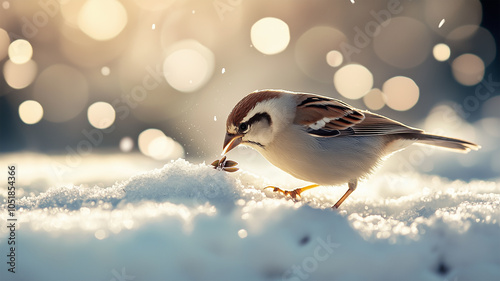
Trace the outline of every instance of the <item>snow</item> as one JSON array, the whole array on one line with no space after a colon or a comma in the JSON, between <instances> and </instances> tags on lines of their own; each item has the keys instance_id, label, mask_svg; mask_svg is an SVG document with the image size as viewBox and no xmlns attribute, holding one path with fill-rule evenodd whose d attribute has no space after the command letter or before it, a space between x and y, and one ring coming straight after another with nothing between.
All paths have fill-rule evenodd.
<instances>
[{"instance_id":1,"label":"snow","mask_svg":"<svg viewBox=\"0 0 500 281\"><path fill-rule=\"evenodd\" d=\"M258 173L240 164L241 170L232 174L216 170L208 163L195 164L184 160L175 160L158 169L145 169L124 180L125 172L116 174L115 183L109 174L105 186L94 184L99 180L91 179L74 184L56 184L47 189L25 187L18 200L16 239L18 244L16 250L17 262L15 274L8 272L5 264L7 248L7 212L1 212L0 251L3 255L0 271L0 280L387 280L500 280L500 181L451 181L437 176L397 173L377 173L362 183L337 212L330 208L345 190L346 186L317 188L303 193L301 200L297 202L263 188L271 184L293 189L300 182L278 175L273 178L274 169L267 173ZM6 194L1 194L0 199L4 209ZM93 163L103 162L96 155ZM19 172L23 175L23 165L19 163ZM32 177L26 173L20 179ZM102 173L93 177L102 178Z\"/></svg>"},{"instance_id":2,"label":"snow","mask_svg":"<svg viewBox=\"0 0 500 281\"><path fill-rule=\"evenodd\" d=\"M445 22L445 19L442 19L439 23L438 28L441 28Z\"/></svg>"}]
</instances>

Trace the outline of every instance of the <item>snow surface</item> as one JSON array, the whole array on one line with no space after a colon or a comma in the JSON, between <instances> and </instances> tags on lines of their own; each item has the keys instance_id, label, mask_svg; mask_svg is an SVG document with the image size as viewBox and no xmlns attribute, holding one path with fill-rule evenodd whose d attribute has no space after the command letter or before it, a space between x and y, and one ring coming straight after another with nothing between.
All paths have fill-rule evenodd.
<instances>
[{"instance_id":1,"label":"snow surface","mask_svg":"<svg viewBox=\"0 0 500 281\"><path fill-rule=\"evenodd\" d=\"M330 209L347 187L319 187L305 193L298 203L262 187L279 184L288 189L298 185L292 180L278 180L268 175L260 177L243 169L235 173L216 171L208 164L194 164L184 160L176 160L159 169L147 171L106 186L84 183L80 185L58 185L47 190L23 190L24 194L18 198L17 261L15 275L6 271L7 212L1 212L0 249L1 255L0 280L287 280L500 280L500 183L483 181L451 181L435 176L378 173L362 183L337 212ZM6 208L3 194L2 207ZM21 179L24 166L20 166Z\"/></svg>"}]
</instances>

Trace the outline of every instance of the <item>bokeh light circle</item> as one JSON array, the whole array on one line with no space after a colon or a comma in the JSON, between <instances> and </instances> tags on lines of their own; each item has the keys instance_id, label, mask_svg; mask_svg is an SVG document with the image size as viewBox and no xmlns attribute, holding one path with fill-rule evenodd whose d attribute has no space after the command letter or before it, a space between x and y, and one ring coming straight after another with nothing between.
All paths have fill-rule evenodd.
<instances>
[{"instance_id":1,"label":"bokeh light circle","mask_svg":"<svg viewBox=\"0 0 500 281\"><path fill-rule=\"evenodd\" d=\"M169 158L175 148L175 141L167 136L162 136L164 137L159 137L152 140L148 146L148 154L153 158L159 160L163 160Z\"/></svg>"},{"instance_id":2,"label":"bokeh light circle","mask_svg":"<svg viewBox=\"0 0 500 281\"><path fill-rule=\"evenodd\" d=\"M20 104L19 109L19 115L22 121L27 124L35 124L39 122L42 118L43 116L43 109L41 105L37 101L31 100L27 100Z\"/></svg>"},{"instance_id":3,"label":"bokeh light circle","mask_svg":"<svg viewBox=\"0 0 500 281\"><path fill-rule=\"evenodd\" d=\"M492 118L484 118L479 121L479 123L481 126L482 130L486 132L489 135L495 138L500 138L500 119L491 117Z\"/></svg>"},{"instance_id":4,"label":"bokeh light circle","mask_svg":"<svg viewBox=\"0 0 500 281\"><path fill-rule=\"evenodd\" d=\"M267 17L261 19L254 23L251 29L251 41L254 47L259 51L264 54L269 55L273 55L281 52L286 49L290 41L290 34L288 25L280 19L272 17Z\"/></svg>"},{"instance_id":5,"label":"bokeh light circle","mask_svg":"<svg viewBox=\"0 0 500 281\"><path fill-rule=\"evenodd\" d=\"M481 58L485 66L487 66L494 61L497 52L496 41L490 31L482 27L466 25L455 29L445 38L448 45L453 47L454 53L459 54L471 53L476 55ZM463 35L470 33L474 34L465 36Z\"/></svg>"},{"instance_id":6,"label":"bokeh light circle","mask_svg":"<svg viewBox=\"0 0 500 281\"><path fill-rule=\"evenodd\" d=\"M407 69L422 64L431 52L431 37L425 25L415 19L407 17L396 17L382 23L383 28L380 29L380 33L374 37L373 45L375 52L379 58L388 64L403 69Z\"/></svg>"},{"instance_id":7,"label":"bokeh light circle","mask_svg":"<svg viewBox=\"0 0 500 281\"><path fill-rule=\"evenodd\" d=\"M382 109L385 105L383 94L380 89L375 88L371 90L363 97L363 101L366 106L371 110L378 110Z\"/></svg>"},{"instance_id":8,"label":"bokeh light circle","mask_svg":"<svg viewBox=\"0 0 500 281\"><path fill-rule=\"evenodd\" d=\"M78 27L86 34L93 39L102 41L111 39L115 37L123 30L127 23L127 13L123 5L118 0L87 0L80 10L78 17Z\"/></svg>"},{"instance_id":9,"label":"bokeh light circle","mask_svg":"<svg viewBox=\"0 0 500 281\"><path fill-rule=\"evenodd\" d=\"M8 52L8 48L10 44L10 38L8 34L4 29L0 28L0 60L4 60L2 59L5 58Z\"/></svg>"},{"instance_id":10,"label":"bokeh light circle","mask_svg":"<svg viewBox=\"0 0 500 281\"><path fill-rule=\"evenodd\" d=\"M468 39L478 30L479 26L475 25L464 25L456 28L449 33L446 37L449 40L455 40L453 41L460 40L464 40Z\"/></svg>"},{"instance_id":11,"label":"bokeh light circle","mask_svg":"<svg viewBox=\"0 0 500 281\"><path fill-rule=\"evenodd\" d=\"M331 83L332 71L331 67L325 59L325 57L331 50L341 50L341 46L343 42L347 42L347 38L344 33L337 29L329 26L315 26L302 34L297 41L295 45L295 60L300 69L309 77L317 81L325 83ZM347 58L343 57L343 61L349 61Z\"/></svg>"},{"instance_id":12,"label":"bokeh light circle","mask_svg":"<svg viewBox=\"0 0 500 281\"><path fill-rule=\"evenodd\" d=\"M405 111L411 109L418 102L419 96L419 88L417 84L410 78L402 76L397 76L387 80L383 85L382 90L385 99L385 103L392 109L399 111Z\"/></svg>"},{"instance_id":13,"label":"bokeh light circle","mask_svg":"<svg viewBox=\"0 0 500 281\"><path fill-rule=\"evenodd\" d=\"M59 3L60 11L66 25L67 25L73 28L78 28L78 25L79 13L83 6L87 1L88 0L60 0Z\"/></svg>"},{"instance_id":14,"label":"bokeh light circle","mask_svg":"<svg viewBox=\"0 0 500 281\"><path fill-rule=\"evenodd\" d=\"M37 66L35 62L31 60L25 63L21 64L16 64L9 60L5 62L3 70L4 77L6 81L9 86L15 89L22 89L28 86L33 82L36 77L37 71Z\"/></svg>"},{"instance_id":15,"label":"bokeh light circle","mask_svg":"<svg viewBox=\"0 0 500 281\"><path fill-rule=\"evenodd\" d=\"M173 45L163 64L163 73L170 86L181 92L192 92L198 90L207 83L213 74L215 63L215 59L213 53L207 48L196 41L192 40L185 40Z\"/></svg>"},{"instance_id":16,"label":"bokeh light circle","mask_svg":"<svg viewBox=\"0 0 500 281\"><path fill-rule=\"evenodd\" d=\"M333 79L335 87L340 94L345 97L351 99L358 99L364 96L373 86L373 76L371 72L365 67L361 65L357 64L350 64L344 66L338 70L335 74Z\"/></svg>"},{"instance_id":17,"label":"bokeh light circle","mask_svg":"<svg viewBox=\"0 0 500 281\"><path fill-rule=\"evenodd\" d=\"M109 67L105 66L101 68L101 74L104 76L108 76L110 73L111 72Z\"/></svg>"},{"instance_id":18,"label":"bokeh light circle","mask_svg":"<svg viewBox=\"0 0 500 281\"><path fill-rule=\"evenodd\" d=\"M482 106L482 116L486 118L499 118L500 120L500 109L499 111L500 105L500 95L496 95L488 99Z\"/></svg>"},{"instance_id":19,"label":"bokeh light circle","mask_svg":"<svg viewBox=\"0 0 500 281\"><path fill-rule=\"evenodd\" d=\"M90 124L94 127L100 129L105 129L109 127L114 123L116 114L114 109L109 103L103 102L97 102L88 107L87 113L87 117Z\"/></svg>"},{"instance_id":20,"label":"bokeh light circle","mask_svg":"<svg viewBox=\"0 0 500 281\"><path fill-rule=\"evenodd\" d=\"M175 2L175 0L134 0L134 1L140 8L151 11L157 11L164 10Z\"/></svg>"},{"instance_id":21,"label":"bokeh light circle","mask_svg":"<svg viewBox=\"0 0 500 281\"><path fill-rule=\"evenodd\" d=\"M485 66L482 60L477 56L473 54L463 54L453 60L452 65L452 72L455 79L460 83L464 85L469 86L474 85L480 82L483 78L485 70Z\"/></svg>"},{"instance_id":22,"label":"bokeh light circle","mask_svg":"<svg viewBox=\"0 0 500 281\"><path fill-rule=\"evenodd\" d=\"M23 39L19 39L14 41L9 45L8 50L9 59L14 63L18 64L22 64L28 62L32 57L33 53L33 49L30 43L27 41Z\"/></svg>"},{"instance_id":23,"label":"bokeh light circle","mask_svg":"<svg viewBox=\"0 0 500 281\"><path fill-rule=\"evenodd\" d=\"M120 141L119 146L121 151L124 152L129 152L133 149L134 145L134 142L132 138L130 137L123 137Z\"/></svg>"},{"instance_id":24,"label":"bokeh light circle","mask_svg":"<svg viewBox=\"0 0 500 281\"><path fill-rule=\"evenodd\" d=\"M248 236L248 232L244 229L240 229L239 231L238 229L238 236L243 239L247 237Z\"/></svg>"},{"instance_id":25,"label":"bokeh light circle","mask_svg":"<svg viewBox=\"0 0 500 281\"><path fill-rule=\"evenodd\" d=\"M436 44L433 49L433 55L436 60L441 61L445 61L449 59L451 52L449 46L443 43L438 43L440 44Z\"/></svg>"},{"instance_id":26,"label":"bokeh light circle","mask_svg":"<svg viewBox=\"0 0 500 281\"><path fill-rule=\"evenodd\" d=\"M179 144L171 138L166 136L161 130L152 128L142 131L138 138L138 146L140 151L145 155L153 158L159 160L171 159L181 157L184 155L184 151L181 145Z\"/></svg>"},{"instance_id":27,"label":"bokeh light circle","mask_svg":"<svg viewBox=\"0 0 500 281\"><path fill-rule=\"evenodd\" d=\"M73 118L83 111L88 101L88 84L86 79L80 71L70 66L59 64L50 66L42 71L35 81L33 98L40 102L44 109L44 119L53 122L64 122Z\"/></svg>"},{"instance_id":28,"label":"bokeh light circle","mask_svg":"<svg viewBox=\"0 0 500 281\"><path fill-rule=\"evenodd\" d=\"M329 66L330 65L332 67L337 67L341 65L343 61L343 57L342 53L336 50L331 50L333 51L328 52L326 56L326 60Z\"/></svg>"},{"instance_id":29,"label":"bokeh light circle","mask_svg":"<svg viewBox=\"0 0 500 281\"><path fill-rule=\"evenodd\" d=\"M96 239L101 240L102 240L108 237L108 233L103 229L99 229L95 231L95 235L94 233Z\"/></svg>"},{"instance_id":30,"label":"bokeh light circle","mask_svg":"<svg viewBox=\"0 0 500 281\"><path fill-rule=\"evenodd\" d=\"M138 141L138 145L139 149L143 154L147 156L151 156L149 148L149 145L157 138L162 138L166 135L160 130L151 128L146 130L145 130L139 134Z\"/></svg>"}]
</instances>

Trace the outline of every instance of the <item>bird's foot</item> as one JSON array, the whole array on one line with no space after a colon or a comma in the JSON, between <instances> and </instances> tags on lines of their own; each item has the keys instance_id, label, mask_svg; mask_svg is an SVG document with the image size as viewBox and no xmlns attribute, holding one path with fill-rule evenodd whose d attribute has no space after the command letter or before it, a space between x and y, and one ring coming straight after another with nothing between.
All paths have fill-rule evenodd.
<instances>
[{"instance_id":1,"label":"bird's foot","mask_svg":"<svg viewBox=\"0 0 500 281\"><path fill-rule=\"evenodd\" d=\"M336 204L332 206L332 209L336 209L335 210L339 208L340 206L347 198L353 191L354 190L349 189L337 202Z\"/></svg>"},{"instance_id":2,"label":"bird's foot","mask_svg":"<svg viewBox=\"0 0 500 281\"><path fill-rule=\"evenodd\" d=\"M280 188L272 186L268 186L264 188L266 189L268 188L273 189L273 192L277 192L281 193L285 196L291 195L290 196L295 200L297 200L298 197L301 197L301 193L304 191L320 186L316 184L315 184L304 187L295 189L290 191L288 190L283 190Z\"/></svg>"},{"instance_id":3,"label":"bird's foot","mask_svg":"<svg viewBox=\"0 0 500 281\"><path fill-rule=\"evenodd\" d=\"M358 181L357 179L353 179L348 182L348 189L344 195L332 206L332 209L338 209L340 206L349 196L357 187Z\"/></svg>"}]
</instances>

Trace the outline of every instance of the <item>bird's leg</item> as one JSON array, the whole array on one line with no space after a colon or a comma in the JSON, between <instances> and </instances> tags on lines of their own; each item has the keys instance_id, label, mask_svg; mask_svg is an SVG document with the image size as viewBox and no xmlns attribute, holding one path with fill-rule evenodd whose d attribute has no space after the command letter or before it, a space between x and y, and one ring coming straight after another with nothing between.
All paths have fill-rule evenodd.
<instances>
[{"instance_id":1,"label":"bird's leg","mask_svg":"<svg viewBox=\"0 0 500 281\"><path fill-rule=\"evenodd\" d=\"M348 182L348 189L344 195L331 207L334 209L338 209L339 207L347 198L357 187L357 179L355 179Z\"/></svg>"},{"instance_id":2,"label":"bird's leg","mask_svg":"<svg viewBox=\"0 0 500 281\"><path fill-rule=\"evenodd\" d=\"M281 193L286 196L289 195L294 199L297 199L297 196L300 197L302 192L319 186L320 185L314 184L304 187L295 189L291 191L285 190L283 190L277 187L272 186L268 186L264 188L272 188L274 192L278 192Z\"/></svg>"}]
</instances>

